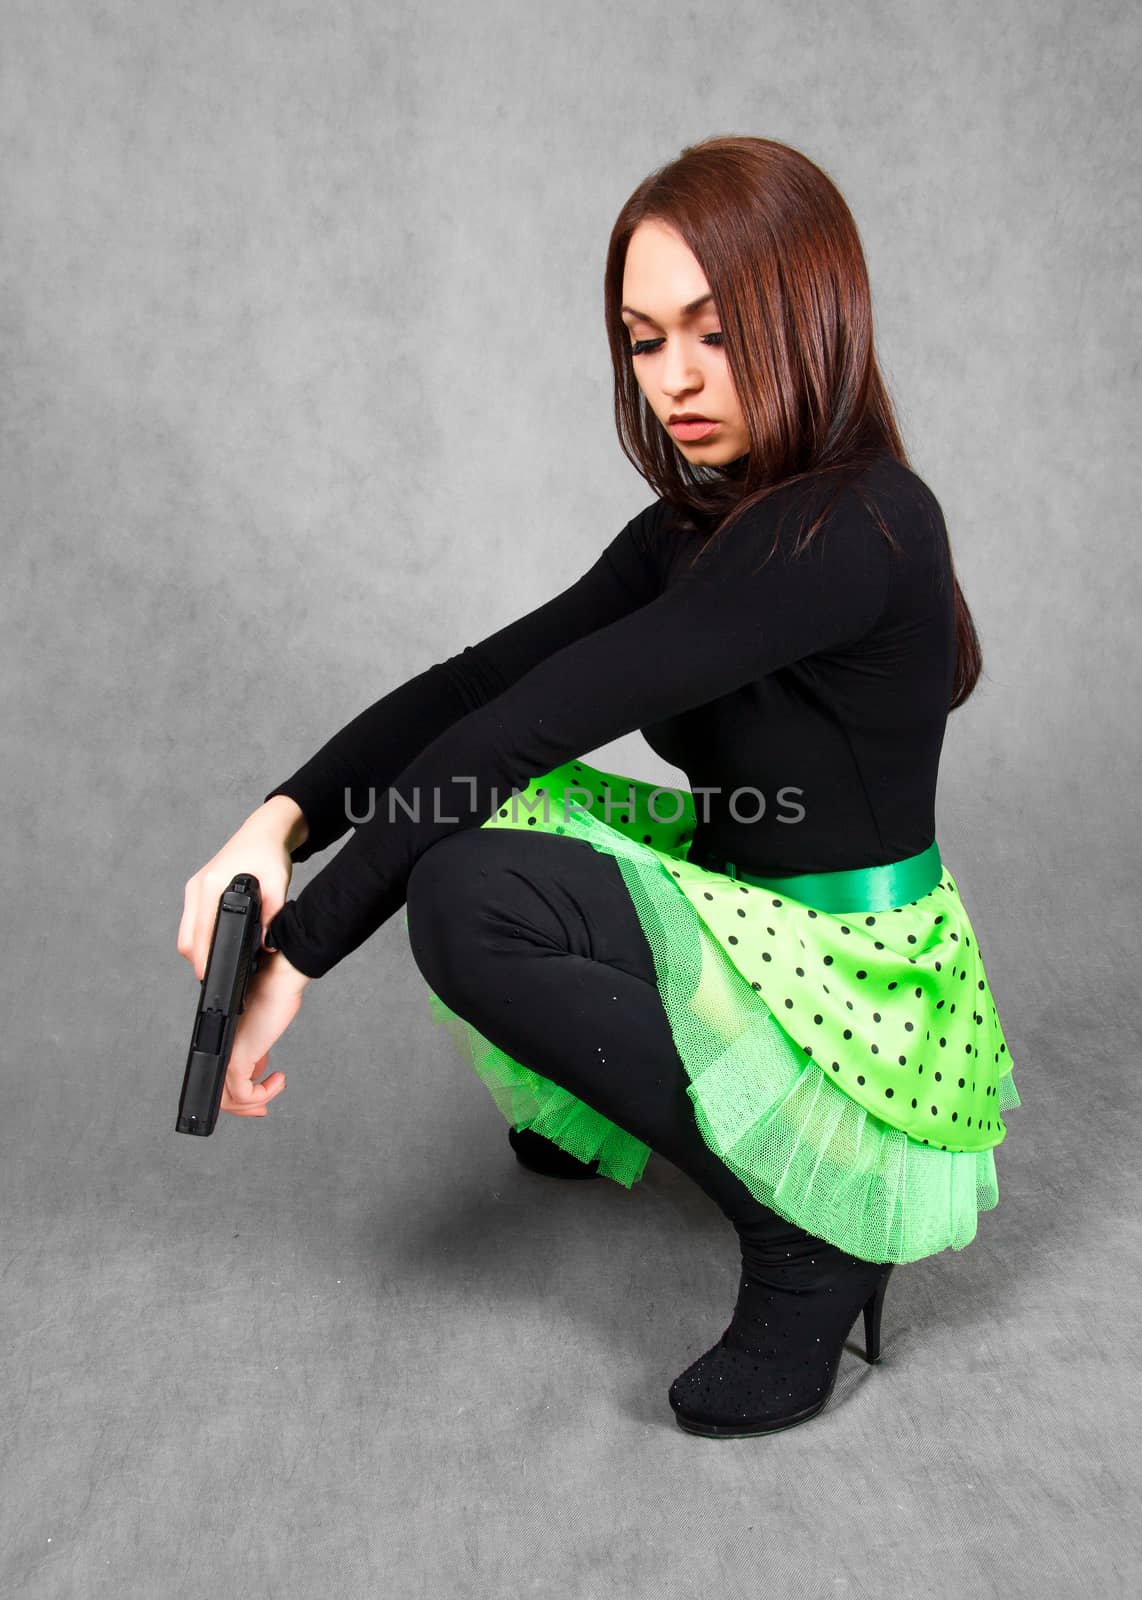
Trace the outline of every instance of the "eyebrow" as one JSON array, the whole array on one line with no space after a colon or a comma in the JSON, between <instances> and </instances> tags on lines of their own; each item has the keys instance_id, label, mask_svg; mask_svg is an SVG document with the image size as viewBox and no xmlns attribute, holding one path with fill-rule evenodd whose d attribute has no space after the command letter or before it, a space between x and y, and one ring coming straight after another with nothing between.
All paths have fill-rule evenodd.
<instances>
[{"instance_id":1,"label":"eyebrow","mask_svg":"<svg viewBox=\"0 0 1142 1600\"><path fill-rule=\"evenodd\" d=\"M710 291L680 308L683 316L690 316L714 299L714 294ZM654 323L655 319L647 314L623 304L621 311L629 314L639 319Z\"/></svg>"}]
</instances>

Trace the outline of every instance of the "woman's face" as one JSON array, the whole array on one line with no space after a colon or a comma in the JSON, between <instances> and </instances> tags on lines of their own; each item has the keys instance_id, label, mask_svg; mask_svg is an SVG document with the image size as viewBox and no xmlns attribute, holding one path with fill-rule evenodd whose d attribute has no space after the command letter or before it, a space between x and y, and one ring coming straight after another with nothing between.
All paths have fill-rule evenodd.
<instances>
[{"instance_id":1,"label":"woman's face","mask_svg":"<svg viewBox=\"0 0 1142 1600\"><path fill-rule=\"evenodd\" d=\"M706 277L690 248L673 227L651 218L639 223L629 240L624 269L622 318L632 343L631 366L648 403L684 458L695 464L725 465L748 452L749 439L722 346L721 323ZM706 425L671 422L691 415L706 419Z\"/></svg>"}]
</instances>

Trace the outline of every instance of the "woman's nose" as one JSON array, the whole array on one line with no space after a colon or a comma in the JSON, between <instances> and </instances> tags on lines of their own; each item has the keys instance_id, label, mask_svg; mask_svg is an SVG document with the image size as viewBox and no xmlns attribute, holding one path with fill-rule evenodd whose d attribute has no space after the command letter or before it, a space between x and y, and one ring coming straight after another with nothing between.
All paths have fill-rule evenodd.
<instances>
[{"instance_id":1,"label":"woman's nose","mask_svg":"<svg viewBox=\"0 0 1142 1600\"><path fill-rule=\"evenodd\" d=\"M701 386L701 377L699 369L687 353L676 347L672 352L668 346L661 371L661 382L664 393L673 400L683 393L688 393Z\"/></svg>"}]
</instances>

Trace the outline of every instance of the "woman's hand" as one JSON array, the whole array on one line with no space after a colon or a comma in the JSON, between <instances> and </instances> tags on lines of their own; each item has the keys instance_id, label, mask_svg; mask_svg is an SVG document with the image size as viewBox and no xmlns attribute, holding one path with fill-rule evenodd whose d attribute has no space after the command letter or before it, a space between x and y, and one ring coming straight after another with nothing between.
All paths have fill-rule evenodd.
<instances>
[{"instance_id":1,"label":"woman's hand","mask_svg":"<svg viewBox=\"0 0 1142 1600\"><path fill-rule=\"evenodd\" d=\"M270 1049L299 1011L303 989L311 980L292 965L282 951L271 952L265 944L265 931L284 903L292 874L291 850L305 839L306 823L300 808L287 796L275 796L258 808L223 846L185 885L183 911L177 938L177 951L191 962L199 982L203 977L221 896L235 876L245 872L258 878L261 902L261 932L258 964L248 984L244 1007L236 1027L219 1109L241 1116L266 1116L266 1104L286 1087L285 1075L277 1071L255 1082L266 1069Z\"/></svg>"},{"instance_id":2,"label":"woman's hand","mask_svg":"<svg viewBox=\"0 0 1142 1600\"><path fill-rule=\"evenodd\" d=\"M177 938L177 951L191 961L200 983L204 975L220 898L236 874L249 873L258 879L261 901L261 937L259 943L264 945L265 931L286 900L292 872L291 852L305 837L305 820L299 807L286 796L274 796L251 814L214 857L184 884L184 905Z\"/></svg>"},{"instance_id":3,"label":"woman's hand","mask_svg":"<svg viewBox=\"0 0 1142 1600\"><path fill-rule=\"evenodd\" d=\"M286 1076L280 1071L271 1072L259 1082L253 1081L267 1069L270 1050L298 1013L304 988L311 980L291 965L282 952L268 954L263 951L259 958L259 965L248 985L244 1009L236 1027L219 1109L240 1116L266 1117L266 1104L286 1088Z\"/></svg>"}]
</instances>

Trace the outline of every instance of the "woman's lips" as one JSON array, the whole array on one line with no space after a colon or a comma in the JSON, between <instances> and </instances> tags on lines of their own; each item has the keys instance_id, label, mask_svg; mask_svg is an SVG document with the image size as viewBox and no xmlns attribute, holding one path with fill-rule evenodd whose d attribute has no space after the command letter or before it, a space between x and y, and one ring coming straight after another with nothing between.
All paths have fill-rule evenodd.
<instances>
[{"instance_id":1,"label":"woman's lips","mask_svg":"<svg viewBox=\"0 0 1142 1600\"><path fill-rule=\"evenodd\" d=\"M717 421L707 420L688 420L669 423L669 427L674 436L684 441L691 442L703 439L713 432L719 425Z\"/></svg>"}]
</instances>

